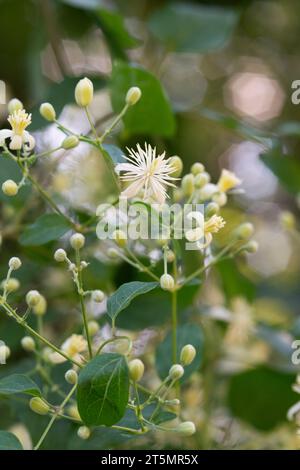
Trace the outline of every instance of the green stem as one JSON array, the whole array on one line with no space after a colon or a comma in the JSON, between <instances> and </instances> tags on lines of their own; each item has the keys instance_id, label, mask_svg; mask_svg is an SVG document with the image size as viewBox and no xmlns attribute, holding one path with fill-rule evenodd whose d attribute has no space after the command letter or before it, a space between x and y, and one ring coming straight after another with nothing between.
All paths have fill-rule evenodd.
<instances>
[{"instance_id":1,"label":"green stem","mask_svg":"<svg viewBox=\"0 0 300 470\"><path fill-rule=\"evenodd\" d=\"M99 138L101 145L104 140L111 132L114 128L120 121L126 113L130 105L126 104L120 113L116 117L112 122L111 124L105 131L101 136L100 139Z\"/></svg>"},{"instance_id":2,"label":"green stem","mask_svg":"<svg viewBox=\"0 0 300 470\"><path fill-rule=\"evenodd\" d=\"M80 301L81 310L84 327L86 337L88 345L88 349L90 358L92 358L93 357L92 346L91 338L89 332L88 326L88 322L86 308L84 300L84 294L83 296L84 291L83 288L82 271L80 265L80 255L78 250L76 250L76 259L78 274L78 293Z\"/></svg>"},{"instance_id":3,"label":"green stem","mask_svg":"<svg viewBox=\"0 0 300 470\"><path fill-rule=\"evenodd\" d=\"M85 112L91 128L93 134L96 140L97 142L99 138L96 130L88 107L85 107Z\"/></svg>"},{"instance_id":4,"label":"green stem","mask_svg":"<svg viewBox=\"0 0 300 470\"><path fill-rule=\"evenodd\" d=\"M75 391L77 386L77 384L75 384L69 393L58 408L57 410L52 417L44 431L38 442L34 448L34 450L38 450L41 445L49 432L60 413L64 408L67 403L70 399Z\"/></svg>"},{"instance_id":5,"label":"green stem","mask_svg":"<svg viewBox=\"0 0 300 470\"><path fill-rule=\"evenodd\" d=\"M172 361L174 365L177 361L177 291L175 290L171 292L172 300Z\"/></svg>"},{"instance_id":6,"label":"green stem","mask_svg":"<svg viewBox=\"0 0 300 470\"><path fill-rule=\"evenodd\" d=\"M105 341L101 344L96 353L96 355L100 354L100 353L106 345L116 341L123 340L127 340L128 342L128 350L126 354L128 354L130 351L132 347L132 343L131 339L126 336L116 336Z\"/></svg>"}]
</instances>

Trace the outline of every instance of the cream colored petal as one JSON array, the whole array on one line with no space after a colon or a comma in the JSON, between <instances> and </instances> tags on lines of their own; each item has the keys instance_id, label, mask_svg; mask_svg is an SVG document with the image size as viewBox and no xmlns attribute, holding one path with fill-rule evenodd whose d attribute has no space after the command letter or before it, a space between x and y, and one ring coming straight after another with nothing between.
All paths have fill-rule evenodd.
<instances>
[{"instance_id":1,"label":"cream colored petal","mask_svg":"<svg viewBox=\"0 0 300 470\"><path fill-rule=\"evenodd\" d=\"M13 131L12 130L4 129L5 130L0 130L0 146L3 146L6 138L8 138L12 136L13 135Z\"/></svg>"},{"instance_id":2,"label":"cream colored petal","mask_svg":"<svg viewBox=\"0 0 300 470\"><path fill-rule=\"evenodd\" d=\"M12 150L20 150L22 148L23 142L22 137L19 135L17 135L13 134L11 138L11 143L10 141L9 148Z\"/></svg>"},{"instance_id":3,"label":"cream colored petal","mask_svg":"<svg viewBox=\"0 0 300 470\"><path fill-rule=\"evenodd\" d=\"M128 198L131 198L137 195L142 188L144 184L144 182L143 178L132 183L123 191L122 191L121 195Z\"/></svg>"}]
</instances>

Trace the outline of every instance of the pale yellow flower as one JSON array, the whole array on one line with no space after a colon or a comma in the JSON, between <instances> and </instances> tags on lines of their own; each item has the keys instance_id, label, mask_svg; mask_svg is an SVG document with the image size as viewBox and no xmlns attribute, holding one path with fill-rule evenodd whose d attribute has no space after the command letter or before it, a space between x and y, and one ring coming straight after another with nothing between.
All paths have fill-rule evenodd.
<instances>
[{"instance_id":1,"label":"pale yellow flower","mask_svg":"<svg viewBox=\"0 0 300 470\"><path fill-rule=\"evenodd\" d=\"M228 171L230 170L223 169L217 185L221 193L222 192L226 192L234 188L242 183L242 182L235 174L235 173Z\"/></svg>"},{"instance_id":2,"label":"pale yellow flower","mask_svg":"<svg viewBox=\"0 0 300 470\"><path fill-rule=\"evenodd\" d=\"M175 169L169 159L165 159L165 152L160 155L156 155L156 147L152 148L149 144L145 144L145 150L138 143L137 150L129 149L129 156L124 156L128 163L121 163L116 166L116 173L124 172L120 179L130 182L129 186L121 194L129 199L137 196L143 189L144 193L143 199L152 199L156 201L160 204L164 203L167 196L166 186L175 186L172 182L178 179L171 176Z\"/></svg>"},{"instance_id":3,"label":"pale yellow flower","mask_svg":"<svg viewBox=\"0 0 300 470\"><path fill-rule=\"evenodd\" d=\"M9 147L12 150L20 150L24 144L26 150L32 150L35 145L35 138L25 129L30 125L31 121L31 114L27 114L24 109L19 109L13 112L8 118L8 122L10 123L12 129L10 130L8 129L0 130L0 146L4 146L5 139L10 138L10 142Z\"/></svg>"},{"instance_id":4,"label":"pale yellow flower","mask_svg":"<svg viewBox=\"0 0 300 470\"><path fill-rule=\"evenodd\" d=\"M226 222L222 217L215 214L207 220L204 219L204 215L199 212L192 211L187 216L189 220L195 220L197 226L186 231L185 234L186 239L191 242L196 242L199 249L202 249L206 247L212 242L213 238L213 233L217 233L219 230L223 228ZM204 242L200 241L204 238Z\"/></svg>"},{"instance_id":5,"label":"pale yellow flower","mask_svg":"<svg viewBox=\"0 0 300 470\"><path fill-rule=\"evenodd\" d=\"M62 344L61 349L64 352L72 359L76 360L77 362L81 361L80 353L87 351L87 342L82 335L73 334ZM63 356L56 352L52 352L49 356L50 361L56 364L62 363L66 361L66 360Z\"/></svg>"}]
</instances>

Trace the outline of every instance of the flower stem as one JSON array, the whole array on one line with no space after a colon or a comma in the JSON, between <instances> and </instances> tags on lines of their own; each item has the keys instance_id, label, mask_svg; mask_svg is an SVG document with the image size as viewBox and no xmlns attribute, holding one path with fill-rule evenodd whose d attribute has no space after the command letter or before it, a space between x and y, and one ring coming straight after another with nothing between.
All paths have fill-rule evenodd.
<instances>
[{"instance_id":1,"label":"flower stem","mask_svg":"<svg viewBox=\"0 0 300 470\"><path fill-rule=\"evenodd\" d=\"M172 300L172 359L174 365L177 361L177 291L175 290L171 292Z\"/></svg>"},{"instance_id":2,"label":"flower stem","mask_svg":"<svg viewBox=\"0 0 300 470\"><path fill-rule=\"evenodd\" d=\"M76 250L76 261L78 273L78 292L80 303L82 316L84 327L85 332L88 345L88 349L90 358L93 358L92 345L88 327L88 322L86 308L84 300L84 292L83 287L82 272L80 264L80 257L79 250Z\"/></svg>"}]
</instances>

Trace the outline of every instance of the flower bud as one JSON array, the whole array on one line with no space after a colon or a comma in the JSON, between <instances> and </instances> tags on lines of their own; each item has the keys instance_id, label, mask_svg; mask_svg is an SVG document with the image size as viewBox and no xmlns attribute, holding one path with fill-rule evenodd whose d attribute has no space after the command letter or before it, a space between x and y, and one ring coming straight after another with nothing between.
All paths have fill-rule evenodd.
<instances>
[{"instance_id":1,"label":"flower bud","mask_svg":"<svg viewBox=\"0 0 300 470\"><path fill-rule=\"evenodd\" d=\"M249 253L256 253L259 247L258 242L254 240L250 240L244 247L244 250Z\"/></svg>"},{"instance_id":2,"label":"flower bud","mask_svg":"<svg viewBox=\"0 0 300 470\"><path fill-rule=\"evenodd\" d=\"M51 122L55 121L56 117L56 113L54 107L49 103L42 103L39 109L41 116L46 120L50 122Z\"/></svg>"},{"instance_id":3,"label":"flower bud","mask_svg":"<svg viewBox=\"0 0 300 470\"><path fill-rule=\"evenodd\" d=\"M182 180L181 185L183 192L185 196L191 196L193 193L195 188L194 185L194 177L191 173L186 175L185 175Z\"/></svg>"},{"instance_id":4,"label":"flower bud","mask_svg":"<svg viewBox=\"0 0 300 470\"><path fill-rule=\"evenodd\" d=\"M96 335L99 330L100 327L99 326L97 322L95 321L89 321L88 324L88 331L91 336L92 336Z\"/></svg>"},{"instance_id":5,"label":"flower bud","mask_svg":"<svg viewBox=\"0 0 300 470\"><path fill-rule=\"evenodd\" d=\"M112 237L115 242L119 247L123 248L126 246L127 242L127 237L125 232L121 230L115 230L112 235Z\"/></svg>"},{"instance_id":6,"label":"flower bud","mask_svg":"<svg viewBox=\"0 0 300 470\"><path fill-rule=\"evenodd\" d=\"M187 366L191 364L193 361L196 355L196 350L193 345L189 344L186 344L181 350L180 357L180 361L183 366Z\"/></svg>"},{"instance_id":7,"label":"flower bud","mask_svg":"<svg viewBox=\"0 0 300 470\"><path fill-rule=\"evenodd\" d=\"M253 235L254 231L254 227L252 223L247 222L242 224L236 229L236 231L235 232L238 239L241 240L246 240L250 238Z\"/></svg>"},{"instance_id":8,"label":"flower bud","mask_svg":"<svg viewBox=\"0 0 300 470\"><path fill-rule=\"evenodd\" d=\"M217 193L212 196L212 200L216 203L221 207L223 207L227 202L227 196L225 192L221 192Z\"/></svg>"},{"instance_id":9,"label":"flower bud","mask_svg":"<svg viewBox=\"0 0 300 470\"><path fill-rule=\"evenodd\" d=\"M0 345L0 357L3 361L4 358L5 360L9 358L11 354L11 352L10 348L6 345Z\"/></svg>"},{"instance_id":10,"label":"flower bud","mask_svg":"<svg viewBox=\"0 0 300 470\"><path fill-rule=\"evenodd\" d=\"M17 270L21 267L22 263L20 259L17 257L12 257L12 259L11 257L9 261L8 265L9 263L9 268L13 270Z\"/></svg>"},{"instance_id":11,"label":"flower bud","mask_svg":"<svg viewBox=\"0 0 300 470\"><path fill-rule=\"evenodd\" d=\"M142 361L138 359L133 359L135 360L130 361L128 365L129 369L130 378L135 382L136 382L140 381L143 376L144 372L144 365Z\"/></svg>"},{"instance_id":12,"label":"flower bud","mask_svg":"<svg viewBox=\"0 0 300 470\"><path fill-rule=\"evenodd\" d=\"M81 107L86 107L90 105L93 99L93 92L94 94L93 83L87 78L85 78L80 80L77 84L75 88L75 99L77 104Z\"/></svg>"},{"instance_id":13,"label":"flower bud","mask_svg":"<svg viewBox=\"0 0 300 470\"><path fill-rule=\"evenodd\" d=\"M35 350L35 342L33 338L29 336L26 336L22 338L21 343L22 346L25 351L31 352Z\"/></svg>"},{"instance_id":14,"label":"flower bud","mask_svg":"<svg viewBox=\"0 0 300 470\"><path fill-rule=\"evenodd\" d=\"M173 251L169 249L167 252L167 261L168 263L172 263L175 259L175 255Z\"/></svg>"},{"instance_id":15,"label":"flower bud","mask_svg":"<svg viewBox=\"0 0 300 470\"><path fill-rule=\"evenodd\" d=\"M18 186L14 180L8 179L2 185L2 189L3 193L7 196L15 196L18 192Z\"/></svg>"},{"instance_id":16,"label":"flower bud","mask_svg":"<svg viewBox=\"0 0 300 470\"><path fill-rule=\"evenodd\" d=\"M66 370L65 376L65 380L70 384L74 385L76 384L78 379L78 375L76 371L72 369L71 369L67 371Z\"/></svg>"},{"instance_id":17,"label":"flower bud","mask_svg":"<svg viewBox=\"0 0 300 470\"><path fill-rule=\"evenodd\" d=\"M111 247L107 250L107 254L109 258L115 259L119 257L119 253L116 249Z\"/></svg>"},{"instance_id":18,"label":"flower bud","mask_svg":"<svg viewBox=\"0 0 300 470\"><path fill-rule=\"evenodd\" d=\"M9 114L13 114L13 113L23 109L23 104L19 99L15 98L14 98L10 100L8 104L8 110Z\"/></svg>"},{"instance_id":19,"label":"flower bud","mask_svg":"<svg viewBox=\"0 0 300 470\"><path fill-rule=\"evenodd\" d=\"M79 414L78 409L76 405L72 405L67 408L67 412L69 416L76 420L81 421L81 418Z\"/></svg>"},{"instance_id":20,"label":"flower bud","mask_svg":"<svg viewBox=\"0 0 300 470\"><path fill-rule=\"evenodd\" d=\"M180 379L183 375L184 374L184 370L182 366L179 364L175 364L170 368L169 373L169 375L172 380L176 380Z\"/></svg>"},{"instance_id":21,"label":"flower bud","mask_svg":"<svg viewBox=\"0 0 300 470\"><path fill-rule=\"evenodd\" d=\"M160 278L160 285L163 290L167 290L168 291L173 289L175 284L174 278L171 275L167 274L163 274Z\"/></svg>"},{"instance_id":22,"label":"flower bud","mask_svg":"<svg viewBox=\"0 0 300 470\"><path fill-rule=\"evenodd\" d=\"M140 100L142 93L140 88L138 87L131 87L128 91L126 95L126 102L129 106L133 106L134 105Z\"/></svg>"},{"instance_id":23,"label":"flower bud","mask_svg":"<svg viewBox=\"0 0 300 470\"><path fill-rule=\"evenodd\" d=\"M196 431L195 425L194 423L190 421L188 421L180 423L176 429L176 433L177 432L184 436L189 436L193 435Z\"/></svg>"},{"instance_id":24,"label":"flower bud","mask_svg":"<svg viewBox=\"0 0 300 470\"><path fill-rule=\"evenodd\" d=\"M90 264L85 261L81 261L80 264L80 268L82 269L86 269L88 266Z\"/></svg>"},{"instance_id":25,"label":"flower bud","mask_svg":"<svg viewBox=\"0 0 300 470\"><path fill-rule=\"evenodd\" d=\"M210 218L214 215L216 215L219 213L220 209L219 205L215 202L212 202L208 204L205 209L205 218Z\"/></svg>"},{"instance_id":26,"label":"flower bud","mask_svg":"<svg viewBox=\"0 0 300 470\"><path fill-rule=\"evenodd\" d=\"M14 292L19 289L20 285L20 283L18 279L14 278L11 278L7 280L6 279L2 281L1 286L4 289L9 293Z\"/></svg>"},{"instance_id":27,"label":"flower bud","mask_svg":"<svg viewBox=\"0 0 300 470\"><path fill-rule=\"evenodd\" d=\"M73 249L78 250L79 250L84 247L85 241L85 237L80 233L76 233L72 235L70 239L70 243Z\"/></svg>"},{"instance_id":28,"label":"flower bud","mask_svg":"<svg viewBox=\"0 0 300 470\"><path fill-rule=\"evenodd\" d=\"M194 179L195 187L198 189L203 187L210 182L210 176L207 172L204 172L196 174Z\"/></svg>"},{"instance_id":29,"label":"flower bud","mask_svg":"<svg viewBox=\"0 0 300 470\"><path fill-rule=\"evenodd\" d=\"M104 300L105 296L105 294L100 290L94 290L91 295L93 301L99 303L100 303Z\"/></svg>"},{"instance_id":30,"label":"flower bud","mask_svg":"<svg viewBox=\"0 0 300 470\"><path fill-rule=\"evenodd\" d=\"M287 230L294 230L296 226L296 222L295 217L292 212L288 211L283 211L280 216L280 221L283 228Z\"/></svg>"},{"instance_id":31,"label":"flower bud","mask_svg":"<svg viewBox=\"0 0 300 470\"><path fill-rule=\"evenodd\" d=\"M169 163L174 169L173 173L171 173L172 177L178 177L181 175L183 168L183 164L182 159L178 156L172 156L169 161Z\"/></svg>"},{"instance_id":32,"label":"flower bud","mask_svg":"<svg viewBox=\"0 0 300 470\"><path fill-rule=\"evenodd\" d=\"M174 202L178 202L182 200L184 195L182 189L180 188L175 188L174 191L173 196Z\"/></svg>"},{"instance_id":33,"label":"flower bud","mask_svg":"<svg viewBox=\"0 0 300 470\"><path fill-rule=\"evenodd\" d=\"M80 426L77 432L78 437L79 437L84 440L88 439L89 438L91 433L89 428L85 426Z\"/></svg>"},{"instance_id":34,"label":"flower bud","mask_svg":"<svg viewBox=\"0 0 300 470\"><path fill-rule=\"evenodd\" d=\"M55 261L59 262L63 262L66 261L67 257L66 251L62 249L57 249L54 254L54 257Z\"/></svg>"},{"instance_id":35,"label":"flower bud","mask_svg":"<svg viewBox=\"0 0 300 470\"><path fill-rule=\"evenodd\" d=\"M40 293L36 290L32 290L28 292L26 296L26 302L29 307L35 307L39 302L41 297Z\"/></svg>"},{"instance_id":36,"label":"flower bud","mask_svg":"<svg viewBox=\"0 0 300 470\"><path fill-rule=\"evenodd\" d=\"M191 168L191 171L193 175L197 175L203 172L204 172L205 168L204 165L199 162L197 162L193 164Z\"/></svg>"},{"instance_id":37,"label":"flower bud","mask_svg":"<svg viewBox=\"0 0 300 470\"><path fill-rule=\"evenodd\" d=\"M73 135L69 135L71 136L67 136L63 141L61 145L62 147L63 148L67 150L74 148L79 145L79 140L77 136Z\"/></svg>"},{"instance_id":38,"label":"flower bud","mask_svg":"<svg viewBox=\"0 0 300 470\"><path fill-rule=\"evenodd\" d=\"M34 306L33 307L33 313L38 316L42 316L46 313L47 307L47 302L44 296L40 295L40 299L36 305Z\"/></svg>"},{"instance_id":39,"label":"flower bud","mask_svg":"<svg viewBox=\"0 0 300 470\"><path fill-rule=\"evenodd\" d=\"M31 410L40 415L45 415L49 412L50 408L48 404L43 400L39 397L34 397L30 400L29 405L31 409Z\"/></svg>"}]
</instances>

